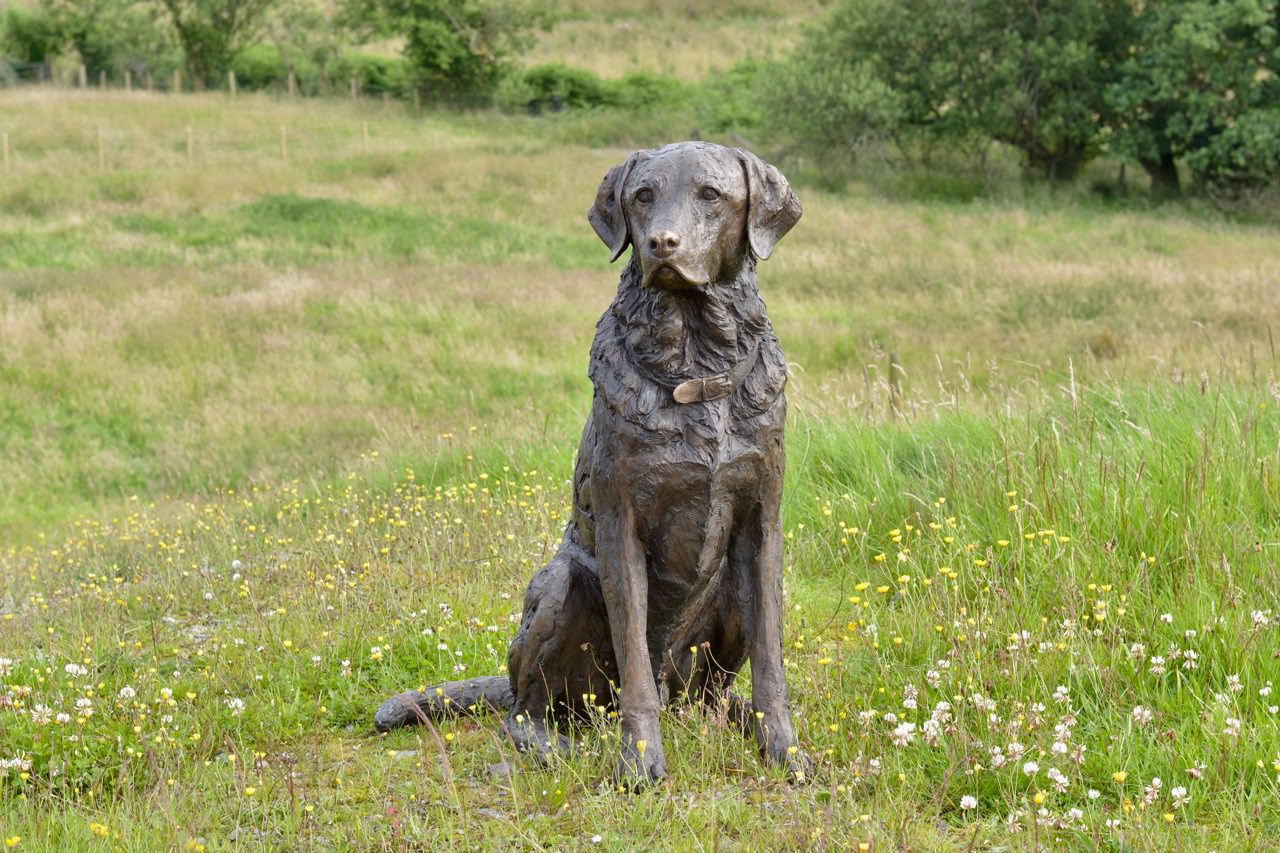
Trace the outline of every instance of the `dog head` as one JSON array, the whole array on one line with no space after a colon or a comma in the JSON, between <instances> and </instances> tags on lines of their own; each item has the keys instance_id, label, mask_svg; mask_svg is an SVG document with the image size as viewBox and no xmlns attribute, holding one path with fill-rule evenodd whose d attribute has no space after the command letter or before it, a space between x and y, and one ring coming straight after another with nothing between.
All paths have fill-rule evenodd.
<instances>
[{"instance_id":1,"label":"dog head","mask_svg":"<svg viewBox=\"0 0 1280 853\"><path fill-rule=\"evenodd\" d=\"M776 243L801 217L801 205L781 172L749 152L701 142L684 142L635 153L622 165L611 169L602 182L588 220L616 259L632 244L645 285L675 290L700 287L736 276L749 253L758 260L768 259Z\"/></svg>"}]
</instances>

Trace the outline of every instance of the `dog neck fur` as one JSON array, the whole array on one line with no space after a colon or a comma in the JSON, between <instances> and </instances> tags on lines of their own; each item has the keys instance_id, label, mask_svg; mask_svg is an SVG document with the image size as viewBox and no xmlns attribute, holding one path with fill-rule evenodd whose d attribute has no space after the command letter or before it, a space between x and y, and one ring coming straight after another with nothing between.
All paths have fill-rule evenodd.
<instances>
[{"instance_id":1,"label":"dog neck fur","mask_svg":"<svg viewBox=\"0 0 1280 853\"><path fill-rule=\"evenodd\" d=\"M748 256L736 276L695 290L671 291L643 286L639 265L633 258L622 274L617 296L598 324L589 371L599 398L612 409L645 428L660 431L677 425L670 387L658 386L646 376L655 376L672 386L688 379L726 372L756 349L756 364L730 400L741 417L755 417L773 409L786 384L786 362L759 295L754 258Z\"/></svg>"},{"instance_id":2,"label":"dog neck fur","mask_svg":"<svg viewBox=\"0 0 1280 853\"><path fill-rule=\"evenodd\" d=\"M634 258L623 272L618 294L610 309L623 332L626 355L658 377L673 384L692 378L724 372L745 357L769 329L765 307L759 295L754 260L748 256L737 276L727 281L717 281L698 289L676 291L643 286L640 268Z\"/></svg>"}]
</instances>

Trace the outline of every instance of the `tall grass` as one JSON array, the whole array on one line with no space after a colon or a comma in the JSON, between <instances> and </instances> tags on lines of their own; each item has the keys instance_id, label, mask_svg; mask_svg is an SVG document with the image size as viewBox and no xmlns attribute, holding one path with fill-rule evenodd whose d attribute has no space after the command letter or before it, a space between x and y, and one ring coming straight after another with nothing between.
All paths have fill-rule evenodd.
<instances>
[{"instance_id":1,"label":"tall grass","mask_svg":"<svg viewBox=\"0 0 1280 853\"><path fill-rule=\"evenodd\" d=\"M647 795L620 797L607 782L618 729L610 716L577 731L578 754L541 768L514 756L494 719L374 736L370 713L387 693L461 675L501 672L527 579L548 557L567 517L571 459L591 395L584 364L594 325L617 279L583 218L599 178L627 153L570 141L597 132L593 117L412 116L394 107L210 96L171 98L0 93L0 126L14 141L14 169L0 178L0 762L0 837L33 849L545 847L976 849L989 848L1266 849L1278 835L1277 665L1280 409L1275 348L1277 228L1194 210L1114 208L1063 198L954 203L893 201L799 186L806 217L761 270L762 288L791 365L786 501L787 667L802 740L819 765L810 786L787 786L717 714L679 706L663 716L671 783ZM279 125L290 129L290 161L279 157ZM103 128L108 166L98 168L97 128Z\"/></svg>"}]
</instances>

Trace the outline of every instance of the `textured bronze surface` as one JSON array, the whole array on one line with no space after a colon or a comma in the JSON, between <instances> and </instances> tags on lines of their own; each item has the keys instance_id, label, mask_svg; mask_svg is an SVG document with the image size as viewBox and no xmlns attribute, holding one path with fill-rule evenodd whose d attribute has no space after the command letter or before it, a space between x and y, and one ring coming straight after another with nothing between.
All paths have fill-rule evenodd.
<instances>
[{"instance_id":1,"label":"textured bronze surface","mask_svg":"<svg viewBox=\"0 0 1280 853\"><path fill-rule=\"evenodd\" d=\"M383 703L374 722L383 730L433 717L504 709L507 730L518 748L540 754L572 747L554 724L600 705L619 709L623 740L616 773L620 783L635 787L662 778L667 773L658 720L662 703L681 698L709 703L753 731L766 758L802 776L808 761L795 747L782 655L782 530L779 510L783 479L786 363L758 293L756 266L801 217L801 206L780 172L748 152L698 141L638 152L606 175L587 218L616 259L632 245L616 298L599 322L589 362L595 397L576 460L572 516L556 556L532 578L526 594L521 627L508 652L509 677L480 678L402 694ZM746 659L751 661L752 697L749 703L729 691Z\"/></svg>"}]
</instances>

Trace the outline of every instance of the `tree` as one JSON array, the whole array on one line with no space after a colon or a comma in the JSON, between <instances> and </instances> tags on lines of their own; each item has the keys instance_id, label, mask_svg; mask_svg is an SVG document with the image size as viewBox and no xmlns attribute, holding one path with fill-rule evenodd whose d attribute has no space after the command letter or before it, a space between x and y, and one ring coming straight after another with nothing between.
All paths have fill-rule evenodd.
<instances>
[{"instance_id":1,"label":"tree","mask_svg":"<svg viewBox=\"0 0 1280 853\"><path fill-rule=\"evenodd\" d=\"M968 0L845 0L829 21L809 32L792 64L792 92L782 91L775 102L780 105L818 93L828 93L815 106L832 103L829 94L844 90L849 98L882 87L888 91L881 95L898 113L900 131L950 139L979 135L1005 143L1022 151L1030 167L1053 179L1067 179L1100 150L1103 139L1097 116L1103 111L1106 75L1127 43L1117 26L1126 18L1126 0ZM884 112L862 110L868 118L883 119ZM832 141L850 134L844 129Z\"/></svg>"},{"instance_id":2,"label":"tree","mask_svg":"<svg viewBox=\"0 0 1280 853\"><path fill-rule=\"evenodd\" d=\"M513 58L526 50L532 43L532 30L548 21L547 12L529 0L348 0L345 17L350 26L367 35L394 36L405 39L404 51L422 84L447 97L466 97L491 93L500 79L511 67Z\"/></svg>"},{"instance_id":3,"label":"tree","mask_svg":"<svg viewBox=\"0 0 1280 853\"><path fill-rule=\"evenodd\" d=\"M237 51L248 45L256 34L265 14L274 0L160 0L169 17L173 29L183 49L189 70L197 86L215 86L221 83Z\"/></svg>"},{"instance_id":4,"label":"tree","mask_svg":"<svg viewBox=\"0 0 1280 853\"><path fill-rule=\"evenodd\" d=\"M1113 150L1142 164L1158 193L1176 194L1180 189L1177 161L1184 158L1199 184L1220 186L1267 184L1280 174L1280 5L1274 0L1175 0L1145 4L1137 11L1137 33L1132 49L1107 93L1115 134Z\"/></svg>"},{"instance_id":5,"label":"tree","mask_svg":"<svg viewBox=\"0 0 1280 853\"><path fill-rule=\"evenodd\" d=\"M69 45L77 52L90 77L95 79L101 71L117 77L127 69L139 75L150 71L165 74L179 63L177 47L168 33L155 26L154 9L148 0L43 0L42 7L58 29L60 46Z\"/></svg>"}]
</instances>

